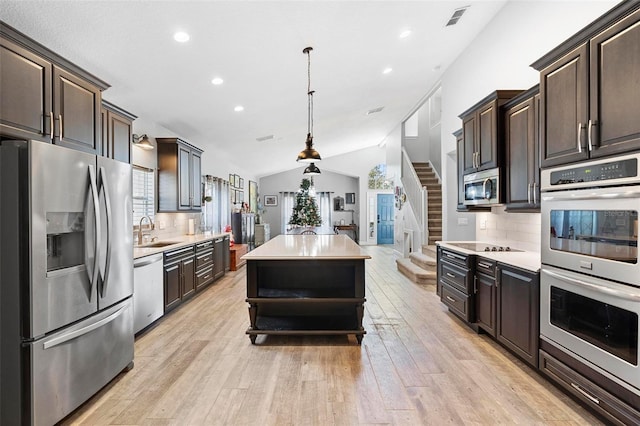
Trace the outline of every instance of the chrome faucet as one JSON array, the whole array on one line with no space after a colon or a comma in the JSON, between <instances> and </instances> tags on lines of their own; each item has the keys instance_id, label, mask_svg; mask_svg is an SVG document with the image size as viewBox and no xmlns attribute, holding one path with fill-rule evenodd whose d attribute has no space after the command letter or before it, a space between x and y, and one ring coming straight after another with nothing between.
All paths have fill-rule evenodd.
<instances>
[{"instance_id":1,"label":"chrome faucet","mask_svg":"<svg viewBox=\"0 0 640 426\"><path fill-rule=\"evenodd\" d=\"M144 235L150 235L150 233L143 234L142 228L142 224L145 218L148 220L149 224L150 231L155 229L155 227L150 217L147 215L148 216L144 216L140 219L138 233L138 245L142 245Z\"/></svg>"}]
</instances>

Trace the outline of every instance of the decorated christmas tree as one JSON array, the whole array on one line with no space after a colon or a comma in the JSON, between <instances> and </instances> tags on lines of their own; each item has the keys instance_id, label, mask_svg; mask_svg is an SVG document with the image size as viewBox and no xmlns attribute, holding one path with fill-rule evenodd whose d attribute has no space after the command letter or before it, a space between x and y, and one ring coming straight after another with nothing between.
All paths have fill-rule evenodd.
<instances>
[{"instance_id":1,"label":"decorated christmas tree","mask_svg":"<svg viewBox=\"0 0 640 426\"><path fill-rule=\"evenodd\" d=\"M296 195L296 200L289 223L290 225L307 226L320 226L322 222L318 209L318 206L314 196L310 194L312 183L310 179L305 178L301 181L300 188Z\"/></svg>"}]
</instances>

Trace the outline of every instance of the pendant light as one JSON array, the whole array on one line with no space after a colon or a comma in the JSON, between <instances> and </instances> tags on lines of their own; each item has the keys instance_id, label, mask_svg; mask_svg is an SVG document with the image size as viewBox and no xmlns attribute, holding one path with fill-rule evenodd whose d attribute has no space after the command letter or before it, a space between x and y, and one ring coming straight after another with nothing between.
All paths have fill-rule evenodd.
<instances>
[{"instance_id":1,"label":"pendant light","mask_svg":"<svg viewBox=\"0 0 640 426\"><path fill-rule=\"evenodd\" d=\"M311 164L307 167L305 169L303 173L305 175L320 175L321 173L320 169L313 163L309 163Z\"/></svg>"},{"instance_id":2,"label":"pendant light","mask_svg":"<svg viewBox=\"0 0 640 426\"><path fill-rule=\"evenodd\" d=\"M298 154L297 161L308 163L313 163L321 160L321 156L313 147L313 97L314 91L311 90L310 75L310 52L314 49L311 47L306 47L302 52L308 56L308 132L306 142L306 148Z\"/></svg>"}]
</instances>

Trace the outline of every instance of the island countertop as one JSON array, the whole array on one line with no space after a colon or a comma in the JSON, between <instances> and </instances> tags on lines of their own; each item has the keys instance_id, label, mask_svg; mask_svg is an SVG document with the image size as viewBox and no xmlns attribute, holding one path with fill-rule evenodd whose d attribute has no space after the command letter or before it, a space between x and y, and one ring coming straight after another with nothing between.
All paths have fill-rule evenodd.
<instances>
[{"instance_id":1,"label":"island countertop","mask_svg":"<svg viewBox=\"0 0 640 426\"><path fill-rule=\"evenodd\" d=\"M253 250L243 256L242 259L249 261L254 260L281 260L320 259L324 260L329 259L369 259L372 257L365 252L350 238L346 235L337 235L279 235Z\"/></svg>"}]
</instances>

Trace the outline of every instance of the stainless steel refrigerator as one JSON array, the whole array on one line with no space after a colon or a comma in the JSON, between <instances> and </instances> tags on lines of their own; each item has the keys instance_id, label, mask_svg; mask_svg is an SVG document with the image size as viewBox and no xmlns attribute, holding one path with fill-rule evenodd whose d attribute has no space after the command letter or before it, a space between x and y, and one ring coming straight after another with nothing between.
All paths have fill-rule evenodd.
<instances>
[{"instance_id":1,"label":"stainless steel refrigerator","mask_svg":"<svg viewBox=\"0 0 640 426\"><path fill-rule=\"evenodd\" d=\"M21 424L50 425L62 419L94 394L123 370L133 366L133 258L131 165L38 141L4 141L0 142L0 424Z\"/></svg>"}]
</instances>

